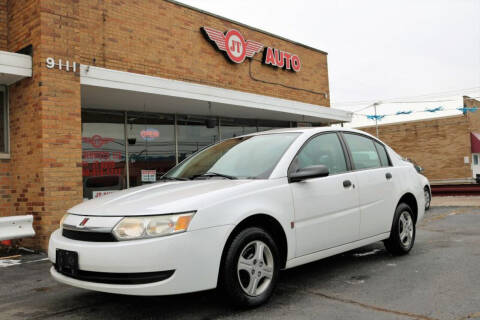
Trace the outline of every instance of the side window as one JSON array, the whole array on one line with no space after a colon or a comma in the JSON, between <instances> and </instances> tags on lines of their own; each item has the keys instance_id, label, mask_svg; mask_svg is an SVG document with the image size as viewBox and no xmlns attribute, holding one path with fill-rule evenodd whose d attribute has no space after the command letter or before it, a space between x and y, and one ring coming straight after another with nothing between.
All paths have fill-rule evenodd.
<instances>
[{"instance_id":1,"label":"side window","mask_svg":"<svg viewBox=\"0 0 480 320\"><path fill-rule=\"evenodd\" d=\"M328 167L330 174L336 174L346 172L347 168L345 156L340 142L336 133L325 133L317 136L308 141L297 155L292 163L291 170L296 171L303 168L314 165L324 165Z\"/></svg>"},{"instance_id":2,"label":"side window","mask_svg":"<svg viewBox=\"0 0 480 320\"><path fill-rule=\"evenodd\" d=\"M374 142L374 143L378 152L383 167L387 167L390 166L389 160L385 147L381 144L375 141Z\"/></svg>"},{"instance_id":3,"label":"side window","mask_svg":"<svg viewBox=\"0 0 480 320\"><path fill-rule=\"evenodd\" d=\"M374 141L371 139L360 135L344 133L345 140L350 150L352 157L353 164L355 169L365 169L376 168L381 167L381 162L374 144Z\"/></svg>"}]
</instances>

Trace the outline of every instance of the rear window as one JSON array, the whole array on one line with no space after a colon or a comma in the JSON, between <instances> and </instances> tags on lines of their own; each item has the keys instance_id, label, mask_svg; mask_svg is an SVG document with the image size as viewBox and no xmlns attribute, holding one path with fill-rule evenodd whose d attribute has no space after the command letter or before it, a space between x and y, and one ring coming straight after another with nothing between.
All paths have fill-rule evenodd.
<instances>
[{"instance_id":1,"label":"rear window","mask_svg":"<svg viewBox=\"0 0 480 320\"><path fill-rule=\"evenodd\" d=\"M389 158L388 157L385 147L381 144L375 141L374 143L378 152L381 162L382 166L385 167L390 166Z\"/></svg>"}]
</instances>

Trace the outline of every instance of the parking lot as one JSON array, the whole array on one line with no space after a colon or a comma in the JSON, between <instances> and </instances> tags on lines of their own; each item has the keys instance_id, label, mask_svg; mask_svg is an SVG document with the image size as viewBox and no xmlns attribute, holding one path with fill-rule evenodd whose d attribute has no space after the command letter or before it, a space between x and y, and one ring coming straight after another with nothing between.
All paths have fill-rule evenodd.
<instances>
[{"instance_id":1,"label":"parking lot","mask_svg":"<svg viewBox=\"0 0 480 320\"><path fill-rule=\"evenodd\" d=\"M424 221L418 226L416 244L409 256L393 257L384 250L382 242L376 244L283 272L275 295L267 305L253 310L244 311L231 309L221 297L214 291L166 297L134 297L92 292L63 285L53 281L49 274L50 264L44 255L35 254L24 255L18 260L0 260L0 319L208 319L449 319L480 319L480 207L434 207L428 212Z\"/></svg>"}]
</instances>

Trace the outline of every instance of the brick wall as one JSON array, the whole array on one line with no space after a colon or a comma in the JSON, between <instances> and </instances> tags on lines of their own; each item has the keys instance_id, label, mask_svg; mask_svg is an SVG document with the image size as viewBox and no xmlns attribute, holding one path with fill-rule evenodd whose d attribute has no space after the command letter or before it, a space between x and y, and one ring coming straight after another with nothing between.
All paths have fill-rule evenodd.
<instances>
[{"instance_id":1,"label":"brick wall","mask_svg":"<svg viewBox=\"0 0 480 320\"><path fill-rule=\"evenodd\" d=\"M0 217L10 215L12 211L11 183L11 177L10 160L0 160Z\"/></svg>"},{"instance_id":2,"label":"brick wall","mask_svg":"<svg viewBox=\"0 0 480 320\"><path fill-rule=\"evenodd\" d=\"M25 79L9 86L9 94L10 144L11 157L10 164L10 191L12 204L11 211L8 215L17 214L15 215L30 214L34 215L35 228L38 233L43 211L43 177L40 162L42 150L42 143L40 139L42 134L40 117L41 119L40 92L39 88L40 76L38 70L39 58L34 54L33 61L33 77ZM34 52L39 51L40 41L40 33L37 0L20 0L18 1L8 1L7 15L8 25L8 50L14 52L32 44ZM24 245L36 247L31 239L27 239Z\"/></svg>"},{"instance_id":3,"label":"brick wall","mask_svg":"<svg viewBox=\"0 0 480 320\"><path fill-rule=\"evenodd\" d=\"M7 0L0 0L0 50L6 51L7 49Z\"/></svg>"},{"instance_id":4,"label":"brick wall","mask_svg":"<svg viewBox=\"0 0 480 320\"><path fill-rule=\"evenodd\" d=\"M480 133L480 101L476 99L468 97L469 96L464 96L464 99L463 97L465 107L471 108L475 107L479 109L475 112L471 113L467 113L467 116L469 120L470 131L473 132Z\"/></svg>"},{"instance_id":5,"label":"brick wall","mask_svg":"<svg viewBox=\"0 0 480 320\"><path fill-rule=\"evenodd\" d=\"M78 27L79 23L78 12L79 1L73 0L66 1L40 0L39 6L41 25L41 34L40 71L42 84L40 88L41 96L40 102L41 106L42 136L41 134L42 152L41 164L44 183L44 203L45 211L42 215L41 233L39 238L41 248L47 248L48 238L51 232L58 228L59 221L69 208L82 201L81 108L80 81L79 73L68 72L56 69L46 69L44 62L47 57L53 57L64 60L79 61L79 42Z\"/></svg>"},{"instance_id":6,"label":"brick wall","mask_svg":"<svg viewBox=\"0 0 480 320\"><path fill-rule=\"evenodd\" d=\"M459 179L466 179L472 176L470 164L464 164L464 157L471 157L469 119L465 116L460 115L435 119L415 121L383 125L379 126L379 138L390 146L398 153L403 156L413 160L425 169L424 173L430 180ZM375 127L364 127L359 129L375 135Z\"/></svg>"},{"instance_id":7,"label":"brick wall","mask_svg":"<svg viewBox=\"0 0 480 320\"><path fill-rule=\"evenodd\" d=\"M0 198L7 197L9 205L0 205L0 214L4 215L19 214L34 214L34 226L37 236L32 239L24 239L24 245L46 250L50 233L58 227L58 222L66 210L82 200L81 165L81 118L79 74L46 68L44 62L47 56L78 61L78 1L17 0L8 2L8 50L13 52L30 45L33 45L33 77L22 80L9 87L11 160L4 160L0 165Z\"/></svg>"},{"instance_id":8,"label":"brick wall","mask_svg":"<svg viewBox=\"0 0 480 320\"><path fill-rule=\"evenodd\" d=\"M329 106L329 99L324 94L329 92L328 83L327 58L326 54L321 53L209 15L162 0L142 1L108 1L84 0L79 3L80 24L79 35L81 42L81 63L131 72L200 83L322 105ZM208 26L223 31L234 28L240 31L246 40L251 39L276 48L299 55L302 62L302 70L296 73L261 64L262 53L255 54L253 62L248 59L241 64L230 63L200 32L201 26Z\"/></svg>"}]
</instances>

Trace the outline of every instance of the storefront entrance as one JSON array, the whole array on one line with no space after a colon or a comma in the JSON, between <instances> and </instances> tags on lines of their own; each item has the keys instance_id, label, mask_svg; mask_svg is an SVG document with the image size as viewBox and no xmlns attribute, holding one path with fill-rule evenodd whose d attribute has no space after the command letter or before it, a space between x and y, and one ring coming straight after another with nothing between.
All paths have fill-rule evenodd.
<instances>
[{"instance_id":1,"label":"storefront entrance","mask_svg":"<svg viewBox=\"0 0 480 320\"><path fill-rule=\"evenodd\" d=\"M287 121L268 121L249 119L240 119L213 117L194 115L177 115L146 112L134 112L82 109L82 156L83 178L83 199L90 199L102 196L106 194L127 188L155 182L168 170L191 154L220 140L255 132L297 125Z\"/></svg>"}]
</instances>

